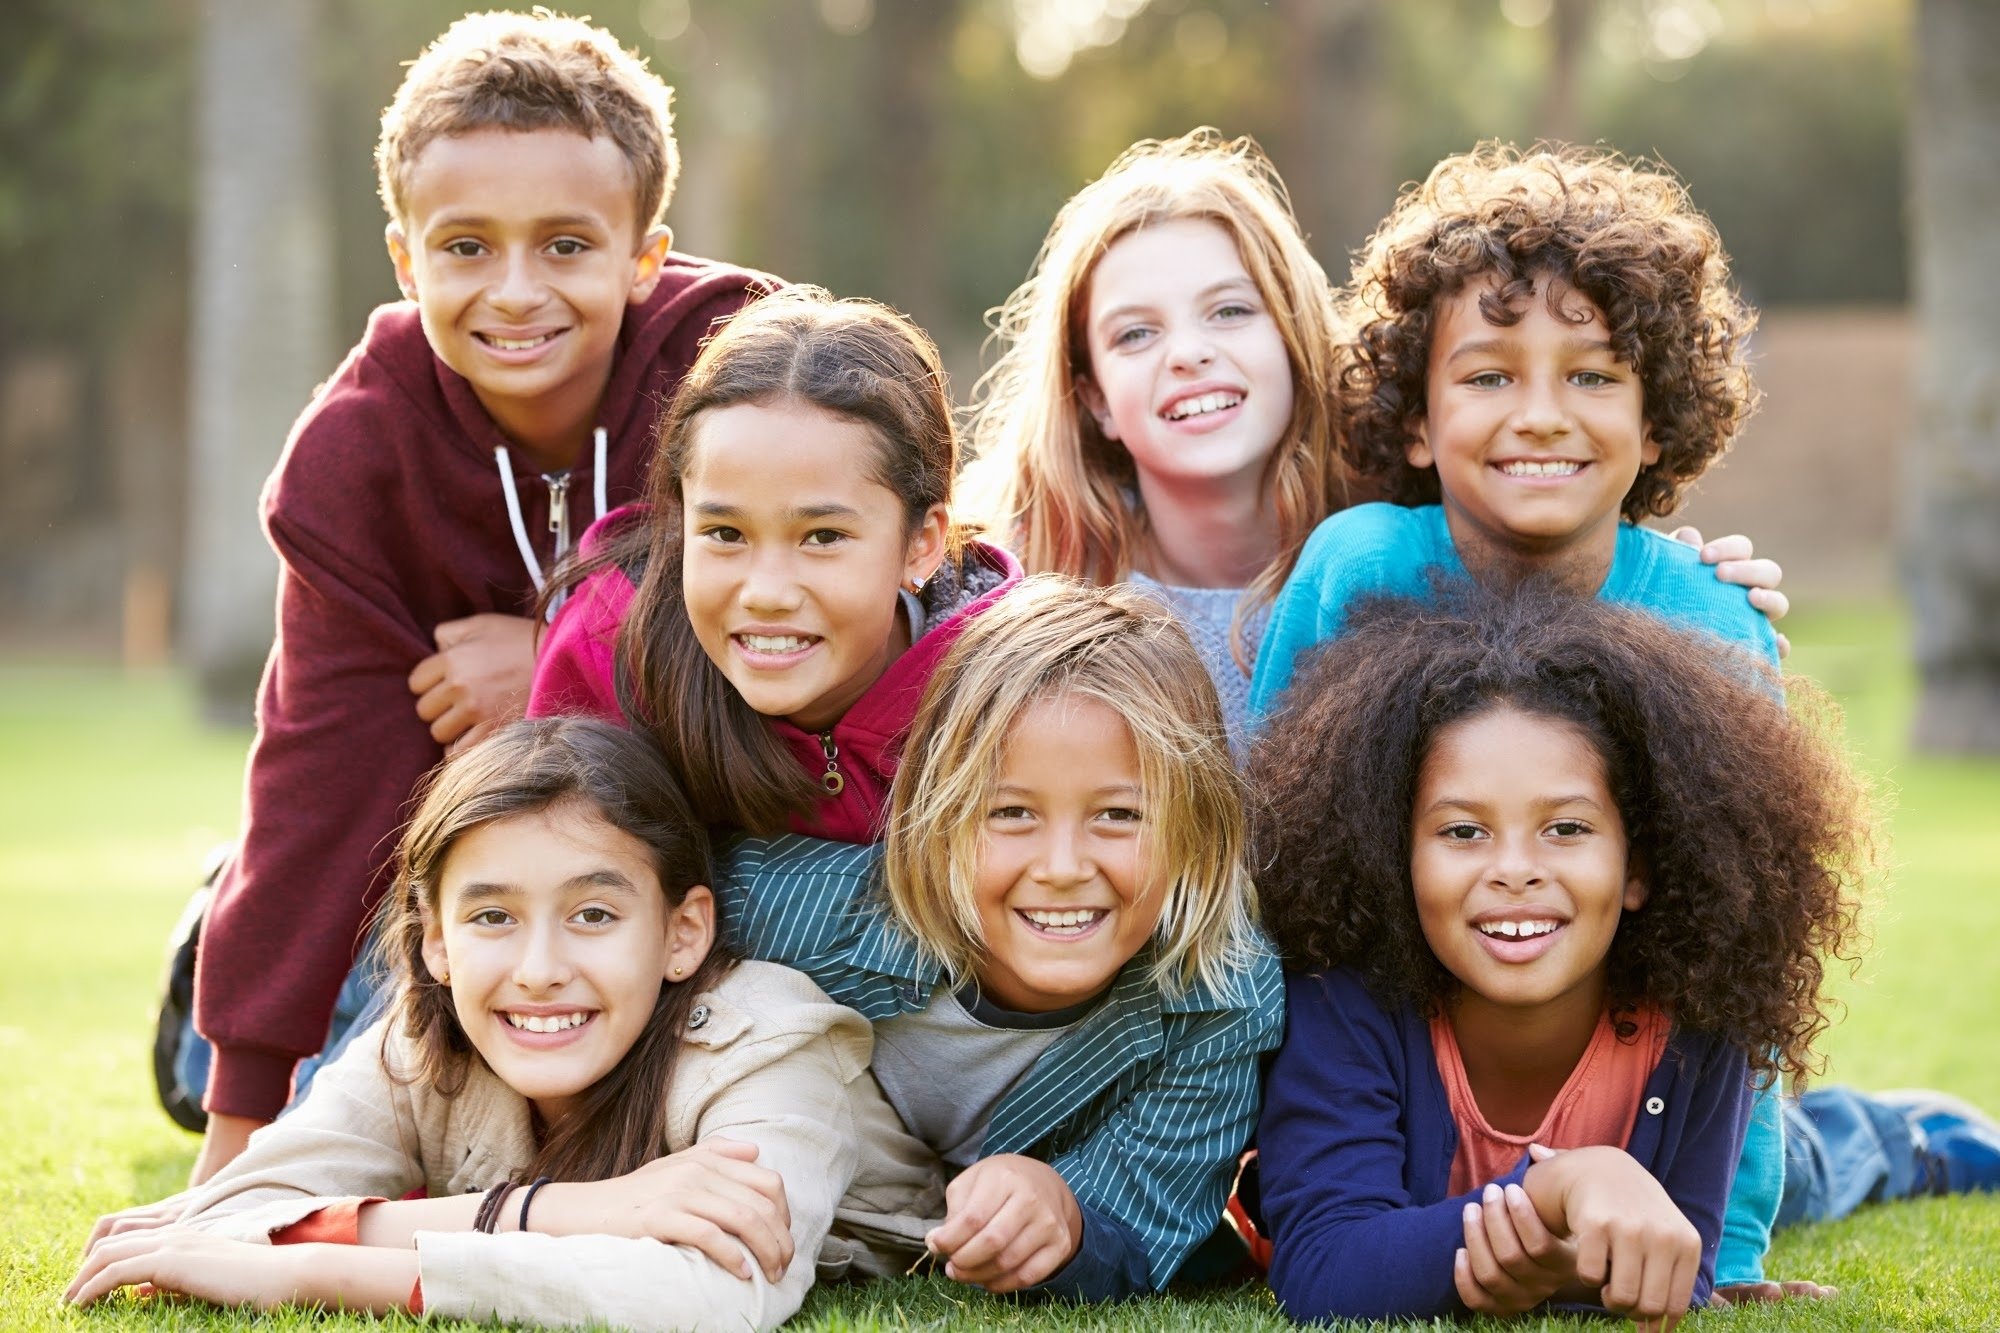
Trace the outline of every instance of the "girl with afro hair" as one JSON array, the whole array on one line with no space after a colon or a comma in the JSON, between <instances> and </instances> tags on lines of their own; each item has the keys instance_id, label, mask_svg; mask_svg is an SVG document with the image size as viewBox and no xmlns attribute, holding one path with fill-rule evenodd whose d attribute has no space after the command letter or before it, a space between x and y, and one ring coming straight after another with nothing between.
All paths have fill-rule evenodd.
<instances>
[{"instance_id":1,"label":"girl with afro hair","mask_svg":"<svg viewBox=\"0 0 2000 1333\"><path fill-rule=\"evenodd\" d=\"M1309 658L1286 711L1252 756L1260 898L1289 968L1289 1032L1269 1074L1253 1197L1273 1246L1271 1284L1296 1319L1522 1312L1550 1300L1600 1306L1661 1330L1710 1297L1725 1204L1758 1080L1812 1069L1811 1042L1827 1023L1824 960L1854 957L1858 890L1872 857L1865 794L1833 738L1831 709L1797 681L1788 711L1766 666L1648 616L1530 581L1506 595L1455 589L1428 603L1380 599L1358 605L1344 634Z\"/></svg>"}]
</instances>

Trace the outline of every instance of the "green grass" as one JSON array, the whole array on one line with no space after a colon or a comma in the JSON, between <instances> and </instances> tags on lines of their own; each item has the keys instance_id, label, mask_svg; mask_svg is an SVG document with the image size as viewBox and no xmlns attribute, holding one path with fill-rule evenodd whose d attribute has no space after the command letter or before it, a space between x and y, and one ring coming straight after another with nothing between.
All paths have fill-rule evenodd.
<instances>
[{"instance_id":1,"label":"green grass","mask_svg":"<svg viewBox=\"0 0 2000 1333\"><path fill-rule=\"evenodd\" d=\"M175 677L129 677L108 669L0 668L0 1240L0 1329L340 1329L418 1325L298 1314L264 1318L129 1300L83 1315L57 1303L91 1222L99 1213L168 1193L185 1179L197 1140L175 1129L153 1103L147 1054L162 942L209 847L235 830L245 735L201 730L188 692ZM1891 802L1892 868L1872 912L1873 944L1860 976L1839 986L1849 1012L1825 1042L1836 1078L1874 1088L1928 1084L2000 1108L1992 957L2000 951L2000 763L1912 759L1901 742L1911 696L1903 624L1889 611L1859 610L1797 617L1786 625L1798 646L1792 665L1833 689L1847 706L1853 747ZM1828 1304L1705 1314L1691 1328L1840 1330L2000 1328L2000 1197L1879 1206L1839 1224L1781 1234L1771 1270L1836 1283L1844 1294ZM1283 1328L1268 1295L1257 1288L1092 1310L1020 1307L935 1279L816 1292L796 1326L822 1331L983 1326L1032 1330ZM1547 1320L1509 1328L1601 1329L1597 1321Z\"/></svg>"}]
</instances>

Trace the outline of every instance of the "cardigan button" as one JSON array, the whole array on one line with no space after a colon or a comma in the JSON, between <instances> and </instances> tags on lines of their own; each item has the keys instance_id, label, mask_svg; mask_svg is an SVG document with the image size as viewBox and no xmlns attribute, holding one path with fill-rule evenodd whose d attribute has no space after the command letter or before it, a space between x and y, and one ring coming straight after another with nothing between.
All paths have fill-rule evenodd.
<instances>
[{"instance_id":1,"label":"cardigan button","mask_svg":"<svg viewBox=\"0 0 2000 1333\"><path fill-rule=\"evenodd\" d=\"M695 1005L687 1021L687 1025L690 1030L699 1030L707 1024L711 1016L709 1007L704 1004Z\"/></svg>"},{"instance_id":2,"label":"cardigan button","mask_svg":"<svg viewBox=\"0 0 2000 1333\"><path fill-rule=\"evenodd\" d=\"M1645 1108L1648 1114L1657 1115L1663 1113L1665 1106L1664 1100L1657 1096L1646 1099Z\"/></svg>"}]
</instances>

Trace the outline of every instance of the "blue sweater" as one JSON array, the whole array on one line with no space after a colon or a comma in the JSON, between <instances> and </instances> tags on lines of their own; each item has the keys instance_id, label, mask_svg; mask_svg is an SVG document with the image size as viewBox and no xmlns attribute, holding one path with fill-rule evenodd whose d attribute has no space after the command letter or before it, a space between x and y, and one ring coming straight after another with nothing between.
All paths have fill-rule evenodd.
<instances>
[{"instance_id":1,"label":"blue sweater","mask_svg":"<svg viewBox=\"0 0 2000 1333\"><path fill-rule=\"evenodd\" d=\"M1470 576L1450 538L1442 506L1406 507L1370 502L1333 515L1315 529L1275 603L1257 660L1251 691L1252 715L1265 716L1292 680L1298 653L1341 632L1351 606L1370 596L1428 596L1428 571L1436 569L1449 578L1464 580ZM1747 649L1777 664L1776 635L1767 618L1750 605L1745 589L1720 582L1694 549L1648 529L1621 523L1611 567L1598 595L1608 601L1633 606Z\"/></svg>"},{"instance_id":2,"label":"blue sweater","mask_svg":"<svg viewBox=\"0 0 2000 1333\"><path fill-rule=\"evenodd\" d=\"M1299 653L1342 632L1351 606L1370 596L1428 596L1430 570L1460 581L1471 577L1453 545L1442 506L1405 507L1371 502L1332 515L1314 531L1276 601L1257 660L1251 691L1252 718L1267 716L1291 682ZM1700 631L1777 664L1776 635L1767 618L1750 605L1745 589L1720 582L1695 549L1647 529L1621 523L1612 564L1598 595L1606 600L1643 609L1673 623ZM1758 1281L1783 1189L1784 1141L1775 1088L1761 1092L1730 1200L1716 1282L1723 1285Z\"/></svg>"},{"instance_id":3,"label":"blue sweater","mask_svg":"<svg viewBox=\"0 0 2000 1333\"><path fill-rule=\"evenodd\" d=\"M1454 1254L1463 1242L1462 1209L1479 1191L1451 1197L1447 1182L1459 1139L1426 1021L1411 1008L1385 1009L1353 973L1342 970L1288 978L1288 1032L1269 1073L1257 1136L1261 1213L1274 1248L1270 1282L1286 1312L1299 1321L1464 1315L1453 1281ZM1712 1289L1724 1204L1753 1099L1744 1056L1719 1040L1676 1029L1651 1077L1626 1151L1654 1176L1701 1235L1702 1259L1693 1302L1701 1306ZM1526 1157L1498 1183L1519 1183L1529 1167Z\"/></svg>"}]
</instances>

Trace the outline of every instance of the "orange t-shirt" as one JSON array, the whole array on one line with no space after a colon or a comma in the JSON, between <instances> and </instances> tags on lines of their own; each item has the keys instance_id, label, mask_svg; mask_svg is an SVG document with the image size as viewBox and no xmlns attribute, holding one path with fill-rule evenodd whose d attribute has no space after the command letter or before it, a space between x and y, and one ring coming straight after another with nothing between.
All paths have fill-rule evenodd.
<instances>
[{"instance_id":1,"label":"orange t-shirt","mask_svg":"<svg viewBox=\"0 0 2000 1333\"><path fill-rule=\"evenodd\" d=\"M1602 1014L1587 1046L1536 1131L1524 1136L1494 1130L1481 1114L1469 1086L1454 1028L1447 1017L1433 1017L1429 1023L1434 1052L1459 1137L1448 1186L1453 1195L1464 1194L1512 1172L1532 1142L1559 1149L1602 1145L1624 1147L1631 1137L1647 1083L1664 1052L1671 1025L1659 1010L1645 1007L1631 1017L1638 1029L1630 1040L1620 1040L1608 1011Z\"/></svg>"}]
</instances>

